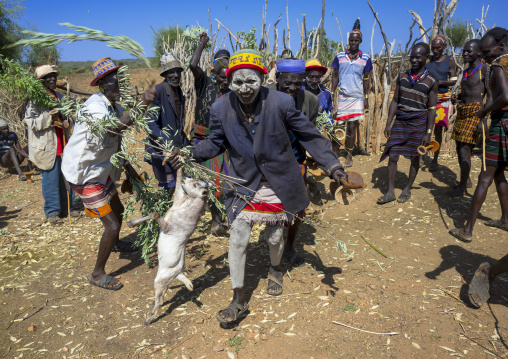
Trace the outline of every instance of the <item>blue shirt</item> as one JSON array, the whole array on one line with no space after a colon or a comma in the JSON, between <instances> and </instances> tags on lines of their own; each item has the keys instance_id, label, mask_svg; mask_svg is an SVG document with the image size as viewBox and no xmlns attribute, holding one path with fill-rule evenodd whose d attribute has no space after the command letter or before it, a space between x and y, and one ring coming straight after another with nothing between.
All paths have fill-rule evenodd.
<instances>
[{"instance_id":1,"label":"blue shirt","mask_svg":"<svg viewBox=\"0 0 508 359\"><path fill-rule=\"evenodd\" d=\"M332 64L335 69L338 69L339 75L339 82L338 84L341 94L351 97L358 98L364 98L363 85L363 74L372 70L373 66L370 57L360 51L359 57L355 60L350 60L345 51L343 51L336 55Z\"/></svg>"},{"instance_id":2,"label":"blue shirt","mask_svg":"<svg viewBox=\"0 0 508 359\"><path fill-rule=\"evenodd\" d=\"M331 91L327 87L322 84L319 84L319 88L320 92L317 96L319 100L319 104L318 113L327 112L329 113L330 120L331 119L333 110L333 97ZM307 85L305 81L301 89L306 89ZM307 91L311 91L309 90L307 89Z\"/></svg>"}]
</instances>

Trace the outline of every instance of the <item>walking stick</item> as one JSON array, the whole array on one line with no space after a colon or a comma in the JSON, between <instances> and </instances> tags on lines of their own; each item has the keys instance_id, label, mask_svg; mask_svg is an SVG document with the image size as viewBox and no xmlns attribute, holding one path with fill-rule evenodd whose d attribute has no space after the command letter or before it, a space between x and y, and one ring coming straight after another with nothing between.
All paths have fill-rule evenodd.
<instances>
[{"instance_id":1,"label":"walking stick","mask_svg":"<svg viewBox=\"0 0 508 359\"><path fill-rule=\"evenodd\" d=\"M66 188L67 195L68 215L69 222L70 226L72 224L71 219L71 214L70 195L70 186L66 180L67 183ZM68 79L68 77L66 77L66 95L68 99L70 92L70 85ZM67 140L66 139L66 130L67 129L63 128L64 135L63 137L64 145L63 143L63 148L65 148Z\"/></svg>"},{"instance_id":2,"label":"walking stick","mask_svg":"<svg viewBox=\"0 0 508 359\"><path fill-rule=\"evenodd\" d=\"M484 119L481 119L482 123L482 154L483 170L485 173L486 169L486 160L485 156L486 152L486 147L485 128L485 124ZM483 92L481 92L481 98L480 105L482 109L483 107ZM480 67L479 75L480 81L480 86L482 79L481 69Z\"/></svg>"}]
</instances>

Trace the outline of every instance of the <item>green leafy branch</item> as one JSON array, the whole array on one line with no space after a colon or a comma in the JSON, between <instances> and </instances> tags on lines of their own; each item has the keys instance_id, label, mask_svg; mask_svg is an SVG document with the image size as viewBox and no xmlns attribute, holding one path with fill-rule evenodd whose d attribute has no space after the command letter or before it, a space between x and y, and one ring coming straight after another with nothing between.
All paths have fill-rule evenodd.
<instances>
[{"instance_id":1,"label":"green leafy branch","mask_svg":"<svg viewBox=\"0 0 508 359\"><path fill-rule=\"evenodd\" d=\"M92 40L107 43L107 46L120 50L126 51L130 54L142 60L146 63L147 67L151 67L148 59L144 57L144 48L137 42L124 35L114 36L105 33L101 31L81 26L73 25L69 23L60 23L59 25L75 30L76 33L60 34L54 34L37 32L26 30L22 32L32 37L30 38L21 40L7 47L20 46L43 46L55 46L63 42L72 43L79 41Z\"/></svg>"},{"instance_id":2,"label":"green leafy branch","mask_svg":"<svg viewBox=\"0 0 508 359\"><path fill-rule=\"evenodd\" d=\"M58 105L58 101L48 94L41 81L20 66L20 64L8 59L7 59L0 55L0 68L3 70L0 73L0 86L7 90L17 99L26 101L30 99L39 106L52 108Z\"/></svg>"}]
</instances>

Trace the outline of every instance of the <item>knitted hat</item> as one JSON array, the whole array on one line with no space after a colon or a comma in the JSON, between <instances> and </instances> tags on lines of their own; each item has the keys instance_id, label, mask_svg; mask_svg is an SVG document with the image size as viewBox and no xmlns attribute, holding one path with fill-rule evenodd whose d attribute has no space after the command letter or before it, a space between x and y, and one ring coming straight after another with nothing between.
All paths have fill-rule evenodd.
<instances>
[{"instance_id":1,"label":"knitted hat","mask_svg":"<svg viewBox=\"0 0 508 359\"><path fill-rule=\"evenodd\" d=\"M231 77L232 73L236 70L243 68L248 68L256 70L265 76L268 72L264 65L261 56L259 52L253 49L244 49L238 51L233 54L229 61L229 68L226 72L226 76Z\"/></svg>"},{"instance_id":2,"label":"knitted hat","mask_svg":"<svg viewBox=\"0 0 508 359\"><path fill-rule=\"evenodd\" d=\"M327 73L328 69L327 67L323 66L322 65L317 59L309 59L305 64L305 70L307 71L315 69L320 70L322 70L324 76Z\"/></svg>"},{"instance_id":3,"label":"knitted hat","mask_svg":"<svg viewBox=\"0 0 508 359\"><path fill-rule=\"evenodd\" d=\"M183 71L183 67L179 59L172 53L166 53L160 58L161 66L161 70L160 75L167 71L175 68L179 68Z\"/></svg>"},{"instance_id":4,"label":"knitted hat","mask_svg":"<svg viewBox=\"0 0 508 359\"><path fill-rule=\"evenodd\" d=\"M42 65L36 68L35 71L35 75L37 79L41 79L48 75L48 74L55 73L58 77L59 71L55 68L57 67L47 64L49 65Z\"/></svg>"},{"instance_id":5,"label":"knitted hat","mask_svg":"<svg viewBox=\"0 0 508 359\"><path fill-rule=\"evenodd\" d=\"M102 78L108 74L119 69L122 66L115 66L113 62L110 57L106 57L98 60L92 65L94 76L95 74L95 78L90 84L90 86L97 86L98 84L97 85L98 80Z\"/></svg>"}]
</instances>

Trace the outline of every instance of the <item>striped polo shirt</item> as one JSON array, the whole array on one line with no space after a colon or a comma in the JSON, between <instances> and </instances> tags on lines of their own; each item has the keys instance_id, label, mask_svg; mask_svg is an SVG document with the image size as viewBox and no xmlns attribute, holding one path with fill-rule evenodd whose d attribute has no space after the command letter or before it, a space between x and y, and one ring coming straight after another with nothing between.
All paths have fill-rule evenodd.
<instances>
[{"instance_id":1,"label":"striped polo shirt","mask_svg":"<svg viewBox=\"0 0 508 359\"><path fill-rule=\"evenodd\" d=\"M364 98L363 85L363 74L372 70L373 66L369 56L360 51L359 57L355 60L350 60L345 51L343 51L336 55L331 66L339 71L339 81L338 85L341 94L351 97L360 98Z\"/></svg>"}]
</instances>

